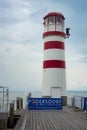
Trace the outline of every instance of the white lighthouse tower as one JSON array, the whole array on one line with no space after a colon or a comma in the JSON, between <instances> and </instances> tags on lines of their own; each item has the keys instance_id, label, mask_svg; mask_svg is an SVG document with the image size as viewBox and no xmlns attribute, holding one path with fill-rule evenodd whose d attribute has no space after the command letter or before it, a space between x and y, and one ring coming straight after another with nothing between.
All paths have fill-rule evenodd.
<instances>
[{"instance_id":1,"label":"white lighthouse tower","mask_svg":"<svg viewBox=\"0 0 87 130\"><path fill-rule=\"evenodd\" d=\"M65 18L64 17L61 13L55 12L49 12L44 18L44 31L43 35L44 43L44 53L43 70L43 83L42 88L43 86L42 95L44 97L52 97L56 98L65 97L66 95L66 72L65 57L65 53L64 40L66 36L65 32L64 31L64 22Z\"/></svg>"}]
</instances>

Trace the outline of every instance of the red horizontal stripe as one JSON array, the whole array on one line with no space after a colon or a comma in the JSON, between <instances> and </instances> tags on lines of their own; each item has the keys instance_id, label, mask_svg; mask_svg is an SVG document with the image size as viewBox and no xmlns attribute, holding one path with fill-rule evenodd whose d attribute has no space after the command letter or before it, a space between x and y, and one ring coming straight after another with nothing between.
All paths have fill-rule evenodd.
<instances>
[{"instance_id":1,"label":"red horizontal stripe","mask_svg":"<svg viewBox=\"0 0 87 130\"><path fill-rule=\"evenodd\" d=\"M43 33L43 38L47 36L54 35L56 35L64 37L67 35L63 32L59 31L51 31Z\"/></svg>"},{"instance_id":2,"label":"red horizontal stripe","mask_svg":"<svg viewBox=\"0 0 87 130\"><path fill-rule=\"evenodd\" d=\"M65 61L57 60L46 60L48 61L44 61L43 64L43 68L65 68Z\"/></svg>"},{"instance_id":3,"label":"red horizontal stripe","mask_svg":"<svg viewBox=\"0 0 87 130\"><path fill-rule=\"evenodd\" d=\"M64 42L56 41L47 41L49 42L45 42L44 45L44 50L47 49L53 49L51 48L56 49L64 49Z\"/></svg>"}]
</instances>

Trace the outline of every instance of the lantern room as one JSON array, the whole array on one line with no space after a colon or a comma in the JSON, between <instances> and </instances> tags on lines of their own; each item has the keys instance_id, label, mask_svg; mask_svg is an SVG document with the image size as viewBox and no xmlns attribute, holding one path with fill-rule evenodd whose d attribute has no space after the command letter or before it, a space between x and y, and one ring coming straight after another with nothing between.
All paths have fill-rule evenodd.
<instances>
[{"instance_id":1,"label":"lantern room","mask_svg":"<svg viewBox=\"0 0 87 130\"><path fill-rule=\"evenodd\" d=\"M44 32L53 31L62 31L63 33L64 29L64 22L65 18L64 17L61 13L57 12L51 12L47 14L44 18L44 24L43 22L44 26Z\"/></svg>"}]
</instances>

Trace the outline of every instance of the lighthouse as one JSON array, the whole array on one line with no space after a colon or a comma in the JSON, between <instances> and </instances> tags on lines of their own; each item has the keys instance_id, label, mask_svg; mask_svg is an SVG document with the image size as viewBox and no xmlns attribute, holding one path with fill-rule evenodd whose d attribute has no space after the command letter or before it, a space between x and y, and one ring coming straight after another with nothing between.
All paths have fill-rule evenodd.
<instances>
[{"instance_id":1,"label":"lighthouse","mask_svg":"<svg viewBox=\"0 0 87 130\"><path fill-rule=\"evenodd\" d=\"M43 24L44 26L43 38L44 40L43 63L43 71L42 88L42 96L45 97L50 97L55 98L66 97L66 71L65 54L65 49L64 40L66 37L66 33L64 31L64 22L65 18L62 13L56 12L50 12L43 18L44 20ZM69 30L70 29L67 29L67 33Z\"/></svg>"}]
</instances>

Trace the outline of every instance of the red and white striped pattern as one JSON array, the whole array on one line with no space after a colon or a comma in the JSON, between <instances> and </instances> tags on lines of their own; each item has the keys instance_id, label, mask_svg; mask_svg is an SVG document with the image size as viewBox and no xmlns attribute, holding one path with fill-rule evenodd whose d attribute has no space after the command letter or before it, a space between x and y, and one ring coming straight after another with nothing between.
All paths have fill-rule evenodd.
<instances>
[{"instance_id":1,"label":"red and white striped pattern","mask_svg":"<svg viewBox=\"0 0 87 130\"><path fill-rule=\"evenodd\" d=\"M63 38L64 40L65 34L66 33L61 32L57 32L53 31L51 32L47 32L43 34L44 40L44 41L48 40L46 41L48 42L44 42L44 57L43 68L65 68L65 62L64 47L64 42L61 40L59 39ZM56 36L58 39L56 41L51 41L54 40L55 38L55 34ZM52 38L52 39L50 42L50 38ZM57 36L60 36L60 38L58 37ZM46 40L45 39L46 37Z\"/></svg>"},{"instance_id":2,"label":"red and white striped pattern","mask_svg":"<svg viewBox=\"0 0 87 130\"><path fill-rule=\"evenodd\" d=\"M65 68L66 68L65 61L65 51L64 42L65 34L62 30L63 30L62 27L63 28L61 24L60 27L59 26L55 25L57 26L57 31L55 31L55 27L54 26L54 31L50 31L53 30L53 25L50 25L49 24L49 29L51 29L47 32L45 32L43 33L44 45L44 52L43 69L43 96L52 96L51 93L51 88L59 88L59 93L58 97L63 96L65 95L66 89L66 83ZM59 28L59 29L58 31L58 26ZM51 27L51 26L52 26L52 30ZM46 26L45 29L46 31ZM56 94L55 96L57 97ZM61 31L60 29L61 28Z\"/></svg>"}]
</instances>

